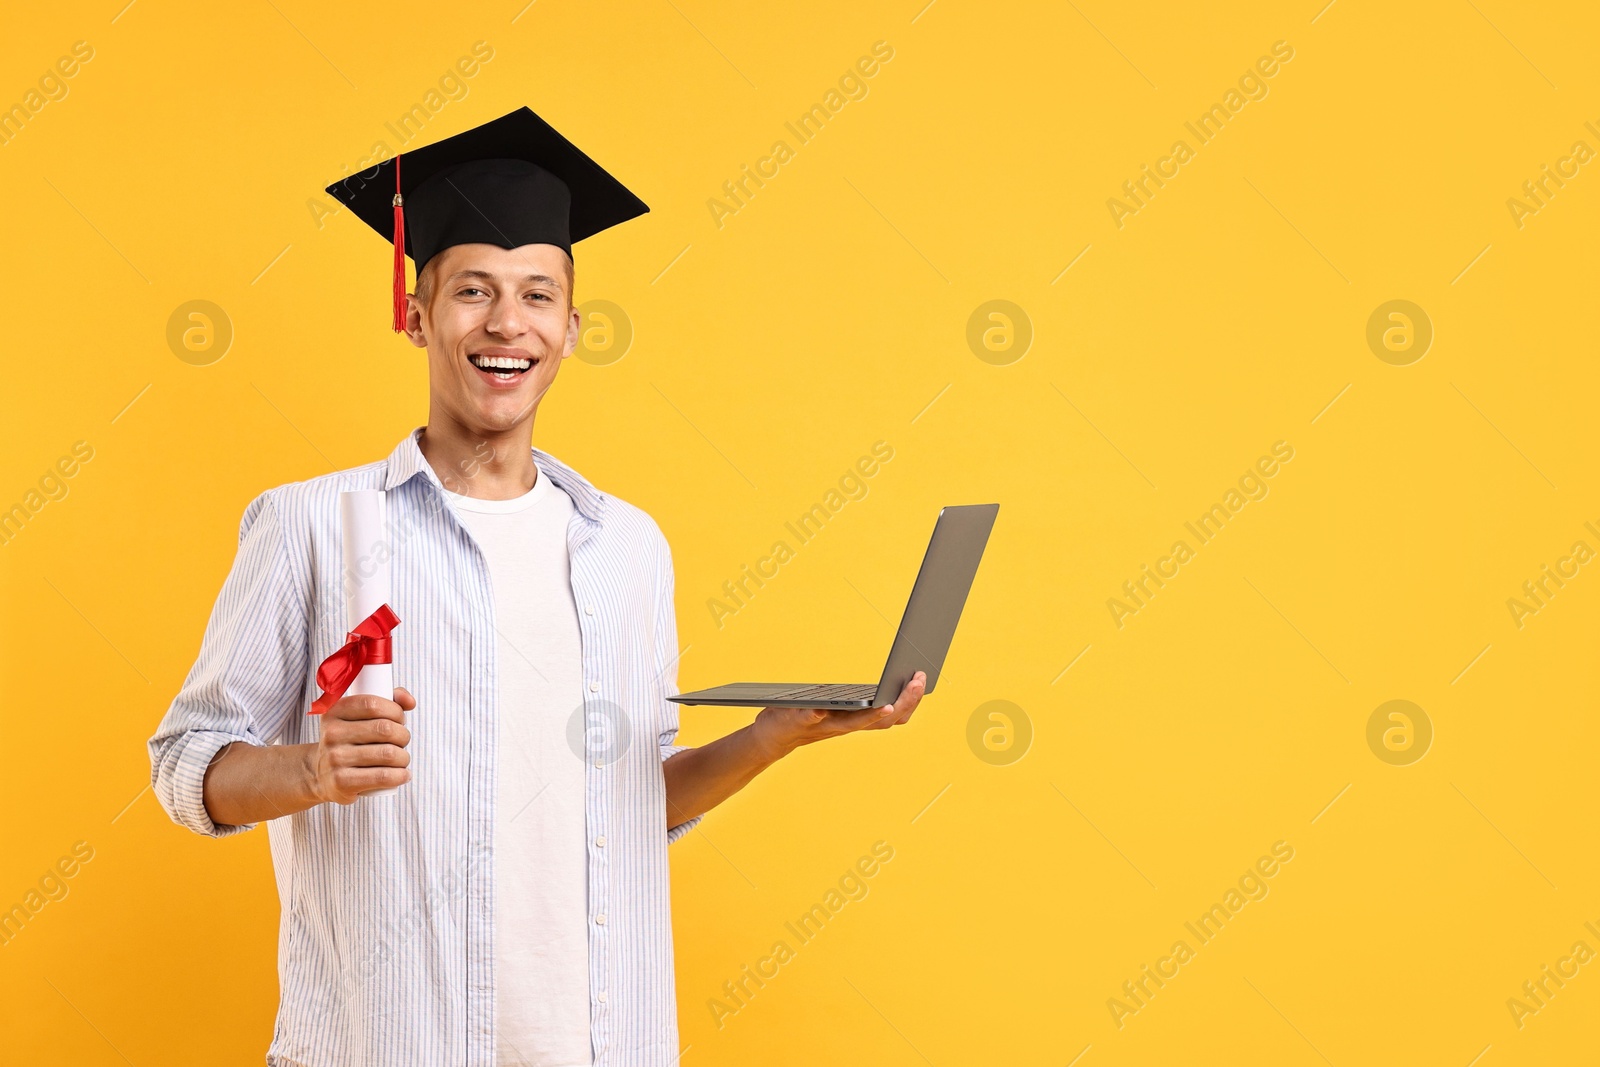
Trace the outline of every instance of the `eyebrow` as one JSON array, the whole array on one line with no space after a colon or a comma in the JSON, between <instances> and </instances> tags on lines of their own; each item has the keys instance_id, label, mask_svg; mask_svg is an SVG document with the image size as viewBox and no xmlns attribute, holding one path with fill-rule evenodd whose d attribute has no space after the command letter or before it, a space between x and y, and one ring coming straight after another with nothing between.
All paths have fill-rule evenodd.
<instances>
[{"instance_id":1,"label":"eyebrow","mask_svg":"<svg viewBox=\"0 0 1600 1067\"><path fill-rule=\"evenodd\" d=\"M444 283L448 285L463 279L480 279L492 282L496 280L494 275L486 271L474 269L465 269L453 273ZM549 285L558 289L562 289L562 283L556 279L542 274L530 274L523 277L522 281Z\"/></svg>"}]
</instances>

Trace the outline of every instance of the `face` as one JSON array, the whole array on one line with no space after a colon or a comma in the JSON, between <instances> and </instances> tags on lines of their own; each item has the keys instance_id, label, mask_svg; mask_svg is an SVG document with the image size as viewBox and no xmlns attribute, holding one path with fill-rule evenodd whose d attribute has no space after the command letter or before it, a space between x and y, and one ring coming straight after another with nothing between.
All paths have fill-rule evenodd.
<instances>
[{"instance_id":1,"label":"face","mask_svg":"<svg viewBox=\"0 0 1600 1067\"><path fill-rule=\"evenodd\" d=\"M466 244L447 247L429 264L435 277L429 307L423 307L414 294L408 298L407 334L415 346L428 349L431 421L442 415L476 435L485 437L510 432L532 417L541 398L553 382L562 360L575 351L579 321L566 281L567 255L555 245L533 244L507 249L487 244Z\"/></svg>"}]
</instances>

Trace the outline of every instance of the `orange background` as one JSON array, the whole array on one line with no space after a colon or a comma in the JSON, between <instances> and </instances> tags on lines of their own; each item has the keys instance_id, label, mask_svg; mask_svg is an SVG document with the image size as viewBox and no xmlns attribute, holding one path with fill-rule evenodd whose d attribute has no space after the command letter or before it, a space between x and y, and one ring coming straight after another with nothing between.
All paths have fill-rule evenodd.
<instances>
[{"instance_id":1,"label":"orange background","mask_svg":"<svg viewBox=\"0 0 1600 1067\"><path fill-rule=\"evenodd\" d=\"M1520 220L1507 204L1600 127L1593 8L1575 3L1116 5L634 3L209 5L113 1L18 10L0 44L0 103L20 102L79 40L93 51L0 149L9 254L0 269L12 354L0 367L0 508L28 506L26 523L0 546L1 907L21 902L80 840L94 854L0 951L0 1058L17 1063L260 1063L274 1023L276 904L265 833L208 842L172 826L149 792L146 742L193 660L246 503L263 488L378 459L426 415L424 360L388 330L388 247L346 212L318 220L323 186L359 164L480 40L493 54L429 111L420 144L529 104L642 195L651 214L580 246L576 281L592 348L566 365L538 420L535 442L657 518L674 547L684 688L754 677L874 678L940 504L1000 500L1000 518L940 686L908 727L807 748L763 776L672 849L684 1064L981 1063L1567 1064L1593 1054L1600 972L1592 962L1519 1027L1506 1002L1600 927L1592 645L1600 583L1586 564L1520 625L1507 603L1581 541L1600 549L1600 484L1592 465L1594 255L1600 183L1590 162ZM716 625L707 604L880 439L895 455L737 615ZM745 1007L719 1019L710 1003L880 840L895 853ZM1120 628L1108 606L1281 440L1294 456ZM1133 1015L1107 1006L1281 840L1294 856ZM785 131L881 41L893 52L806 144ZM1206 144L1187 131L1278 43L1293 52ZM192 300L214 303L233 336L221 355L168 343L168 320ZM1409 300L1433 329L1428 349L1369 347L1368 320L1391 300ZM1182 139L1193 155L1118 226L1108 202ZM782 138L793 154L730 216L707 205ZM749 720L747 710L688 710L682 738L701 743ZM1419 709L1389 748L1368 721L1392 699ZM37 500L27 497L80 440L94 455ZM608 349L592 300L620 308L632 341Z\"/></svg>"}]
</instances>

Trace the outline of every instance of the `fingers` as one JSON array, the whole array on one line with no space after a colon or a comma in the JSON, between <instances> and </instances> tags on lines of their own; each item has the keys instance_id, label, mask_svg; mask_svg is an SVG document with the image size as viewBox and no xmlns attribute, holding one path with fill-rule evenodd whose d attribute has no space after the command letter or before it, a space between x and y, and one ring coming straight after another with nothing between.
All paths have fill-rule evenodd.
<instances>
[{"instance_id":1,"label":"fingers","mask_svg":"<svg viewBox=\"0 0 1600 1067\"><path fill-rule=\"evenodd\" d=\"M845 733L868 728L877 728L877 724L883 719L889 706L877 706L847 711L834 711L825 713L829 716L828 725L833 732Z\"/></svg>"},{"instance_id":2,"label":"fingers","mask_svg":"<svg viewBox=\"0 0 1600 1067\"><path fill-rule=\"evenodd\" d=\"M400 722L387 718L372 718L351 720L335 719L325 724L322 737L326 744L337 746L353 745L360 746L383 744L404 747L409 743L411 736L409 730Z\"/></svg>"},{"instance_id":3,"label":"fingers","mask_svg":"<svg viewBox=\"0 0 1600 1067\"><path fill-rule=\"evenodd\" d=\"M405 713L417 707L416 699L404 688L394 688L394 700L368 695L347 695L335 703L322 718L316 761L317 790L322 799L349 805L363 792L400 786L410 780L410 755L406 748L412 737L405 723Z\"/></svg>"},{"instance_id":4,"label":"fingers","mask_svg":"<svg viewBox=\"0 0 1600 1067\"><path fill-rule=\"evenodd\" d=\"M918 670L904 686L894 702L890 704L850 710L795 709L775 706L763 710L795 717L791 720L802 731L804 738L801 743L868 729L885 729L907 722L915 711L926 689L926 673Z\"/></svg>"},{"instance_id":5,"label":"fingers","mask_svg":"<svg viewBox=\"0 0 1600 1067\"><path fill-rule=\"evenodd\" d=\"M335 703L327 712L326 719L359 720L382 718L402 722L404 711L409 709L396 701L369 695L347 695ZM415 708L415 700L404 689L396 689L397 696L403 693L410 702L409 707Z\"/></svg>"},{"instance_id":6,"label":"fingers","mask_svg":"<svg viewBox=\"0 0 1600 1067\"><path fill-rule=\"evenodd\" d=\"M923 697L926 687L926 673L918 670L905 685L892 705L888 706L890 710L884 721L871 727L877 729L884 729L908 722Z\"/></svg>"},{"instance_id":7,"label":"fingers","mask_svg":"<svg viewBox=\"0 0 1600 1067\"><path fill-rule=\"evenodd\" d=\"M409 766L410 754L402 747L386 744L344 745L329 754L335 768L349 768L386 767L403 768Z\"/></svg>"},{"instance_id":8,"label":"fingers","mask_svg":"<svg viewBox=\"0 0 1600 1067\"><path fill-rule=\"evenodd\" d=\"M924 683L914 682L915 688L908 685L909 695L904 695L896 703L897 714L894 723L897 725L907 723L918 707L924 691Z\"/></svg>"},{"instance_id":9,"label":"fingers","mask_svg":"<svg viewBox=\"0 0 1600 1067\"><path fill-rule=\"evenodd\" d=\"M915 709L924 694L926 687L926 673L918 670L906 684L895 701L894 705L902 714L908 714Z\"/></svg>"},{"instance_id":10,"label":"fingers","mask_svg":"<svg viewBox=\"0 0 1600 1067\"><path fill-rule=\"evenodd\" d=\"M375 789L396 787L410 781L409 769L389 767L341 768L333 773L334 801L343 804L353 803L362 792Z\"/></svg>"}]
</instances>

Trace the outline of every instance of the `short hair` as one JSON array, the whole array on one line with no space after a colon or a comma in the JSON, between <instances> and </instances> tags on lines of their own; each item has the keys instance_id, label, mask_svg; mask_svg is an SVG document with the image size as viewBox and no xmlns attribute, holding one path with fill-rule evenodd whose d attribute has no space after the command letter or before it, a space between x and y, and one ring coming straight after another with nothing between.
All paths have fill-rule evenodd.
<instances>
[{"instance_id":1,"label":"short hair","mask_svg":"<svg viewBox=\"0 0 1600 1067\"><path fill-rule=\"evenodd\" d=\"M428 261L417 275L414 294L425 309L431 309L437 264L440 256L436 255ZM574 263L571 255L565 255L564 260L567 292L569 297L569 306L573 304L574 276Z\"/></svg>"}]
</instances>

